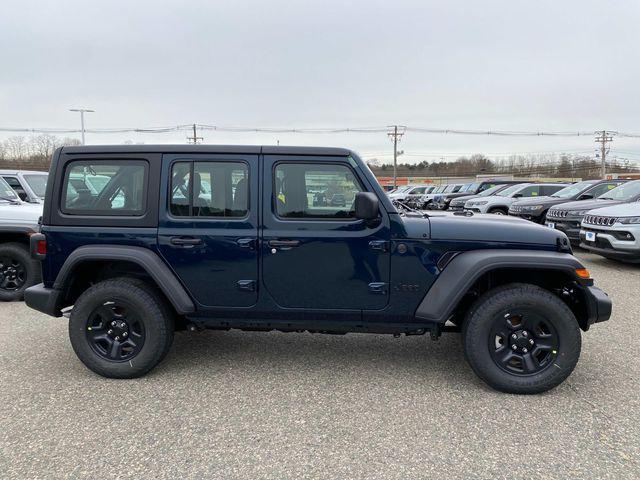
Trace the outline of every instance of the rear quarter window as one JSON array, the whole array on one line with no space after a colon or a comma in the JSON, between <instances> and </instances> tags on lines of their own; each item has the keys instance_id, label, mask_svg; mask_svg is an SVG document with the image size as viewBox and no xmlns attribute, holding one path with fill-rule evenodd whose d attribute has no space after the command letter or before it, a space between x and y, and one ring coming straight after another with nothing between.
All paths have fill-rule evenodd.
<instances>
[{"instance_id":1,"label":"rear quarter window","mask_svg":"<svg viewBox=\"0 0 640 480\"><path fill-rule=\"evenodd\" d=\"M67 164L64 177L61 201L61 211L66 214L106 216L142 216L146 210L148 162L140 160L111 160L109 161L73 161Z\"/></svg>"}]
</instances>

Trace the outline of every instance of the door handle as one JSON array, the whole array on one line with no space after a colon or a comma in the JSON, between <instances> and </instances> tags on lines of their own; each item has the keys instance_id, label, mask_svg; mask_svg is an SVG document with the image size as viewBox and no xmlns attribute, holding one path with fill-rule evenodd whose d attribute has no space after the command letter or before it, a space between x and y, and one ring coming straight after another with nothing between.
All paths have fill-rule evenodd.
<instances>
[{"instance_id":1,"label":"door handle","mask_svg":"<svg viewBox=\"0 0 640 480\"><path fill-rule=\"evenodd\" d=\"M280 247L289 248L296 247L300 245L300 241L298 240L270 240L267 244L271 247Z\"/></svg>"},{"instance_id":2,"label":"door handle","mask_svg":"<svg viewBox=\"0 0 640 480\"><path fill-rule=\"evenodd\" d=\"M203 243L201 238L191 237L178 236L178 237L170 237L170 243L175 246L192 247L197 245L201 245Z\"/></svg>"},{"instance_id":3,"label":"door handle","mask_svg":"<svg viewBox=\"0 0 640 480\"><path fill-rule=\"evenodd\" d=\"M241 238L236 241L236 242L239 247L244 249L255 250L256 242L256 240L252 238Z\"/></svg>"}]
</instances>

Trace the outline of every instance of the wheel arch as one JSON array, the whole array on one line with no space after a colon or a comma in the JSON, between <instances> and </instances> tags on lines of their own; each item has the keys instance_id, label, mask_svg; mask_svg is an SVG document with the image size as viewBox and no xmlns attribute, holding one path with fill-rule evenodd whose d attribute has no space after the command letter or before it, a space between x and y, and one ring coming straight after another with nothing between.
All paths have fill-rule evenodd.
<instances>
[{"instance_id":1,"label":"wheel arch","mask_svg":"<svg viewBox=\"0 0 640 480\"><path fill-rule=\"evenodd\" d=\"M61 268L52 287L61 293L59 299L60 308L73 304L85 287L97 278L101 280L125 275L144 279L154 284L164 295L179 315L189 314L195 311L195 306L190 296L175 275L158 255L152 251L143 247L112 245L94 245L79 247L71 253Z\"/></svg>"},{"instance_id":2,"label":"wheel arch","mask_svg":"<svg viewBox=\"0 0 640 480\"><path fill-rule=\"evenodd\" d=\"M473 302L483 293L495 287L510 283L527 283L537 285L559 295L565 301L576 317L581 328L587 330L590 324L587 300L575 270L585 268L576 258L569 254L549 251L511 250L478 250L457 254L439 274L436 280L419 305L414 315L418 319L444 324L449 319L457 317L459 322Z\"/></svg>"}]
</instances>

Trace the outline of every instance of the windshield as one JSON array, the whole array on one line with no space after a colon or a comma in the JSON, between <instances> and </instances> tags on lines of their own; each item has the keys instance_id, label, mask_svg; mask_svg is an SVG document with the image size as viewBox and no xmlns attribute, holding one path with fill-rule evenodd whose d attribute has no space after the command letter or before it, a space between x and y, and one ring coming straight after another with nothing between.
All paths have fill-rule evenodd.
<instances>
[{"instance_id":1,"label":"windshield","mask_svg":"<svg viewBox=\"0 0 640 480\"><path fill-rule=\"evenodd\" d=\"M472 184L468 184L467 189L464 191L471 192L477 192L480 187L480 183L470 183Z\"/></svg>"},{"instance_id":2,"label":"windshield","mask_svg":"<svg viewBox=\"0 0 640 480\"><path fill-rule=\"evenodd\" d=\"M440 185L442 186L438 186L433 193L442 193L447 186L448 185Z\"/></svg>"},{"instance_id":3,"label":"windshield","mask_svg":"<svg viewBox=\"0 0 640 480\"><path fill-rule=\"evenodd\" d=\"M504 190L507 186L503 184L501 185L496 185L492 187L485 190L479 194L478 193L478 197L482 197L491 196L502 190Z\"/></svg>"},{"instance_id":4,"label":"windshield","mask_svg":"<svg viewBox=\"0 0 640 480\"><path fill-rule=\"evenodd\" d=\"M624 201L633 199L633 197L640 195L640 180L637 180L623 184L607 192L599 197L598 198L602 199L606 199L619 200Z\"/></svg>"},{"instance_id":5,"label":"windshield","mask_svg":"<svg viewBox=\"0 0 640 480\"><path fill-rule=\"evenodd\" d=\"M46 190L47 181L48 175L44 174L28 174L24 175L24 179L37 197L44 198Z\"/></svg>"},{"instance_id":6,"label":"windshield","mask_svg":"<svg viewBox=\"0 0 640 480\"><path fill-rule=\"evenodd\" d=\"M458 185L456 184L449 184L451 185L447 185L443 192L444 193L448 193L453 191Z\"/></svg>"},{"instance_id":7,"label":"windshield","mask_svg":"<svg viewBox=\"0 0 640 480\"><path fill-rule=\"evenodd\" d=\"M18 196L15 192L4 179L0 177L0 201L15 201L19 200Z\"/></svg>"},{"instance_id":8,"label":"windshield","mask_svg":"<svg viewBox=\"0 0 640 480\"><path fill-rule=\"evenodd\" d=\"M459 192L467 192L471 190L474 185L473 183L469 183L471 184L466 184L461 187L463 188L460 188Z\"/></svg>"},{"instance_id":9,"label":"windshield","mask_svg":"<svg viewBox=\"0 0 640 480\"><path fill-rule=\"evenodd\" d=\"M509 187L499 192L497 195L498 196L510 197L515 193L528 184L517 184Z\"/></svg>"},{"instance_id":10,"label":"windshield","mask_svg":"<svg viewBox=\"0 0 640 480\"><path fill-rule=\"evenodd\" d=\"M577 195L588 188L594 184L594 182L588 181L583 181L566 187L554 193L551 197L560 198L571 198Z\"/></svg>"}]
</instances>

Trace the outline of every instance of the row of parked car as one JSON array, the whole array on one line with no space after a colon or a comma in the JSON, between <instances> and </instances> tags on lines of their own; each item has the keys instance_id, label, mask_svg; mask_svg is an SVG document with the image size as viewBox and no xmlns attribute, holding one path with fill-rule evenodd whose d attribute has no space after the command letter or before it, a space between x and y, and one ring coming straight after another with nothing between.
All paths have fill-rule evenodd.
<instances>
[{"instance_id":1,"label":"row of parked car","mask_svg":"<svg viewBox=\"0 0 640 480\"><path fill-rule=\"evenodd\" d=\"M388 195L393 201L412 209L504 215L522 218L564 232L574 246L578 246L608 258L640 263L640 180L611 179L607 180L588 180L575 183L544 183L507 180L490 180L467 184L427 185L410 185L390 191Z\"/></svg>"}]
</instances>

